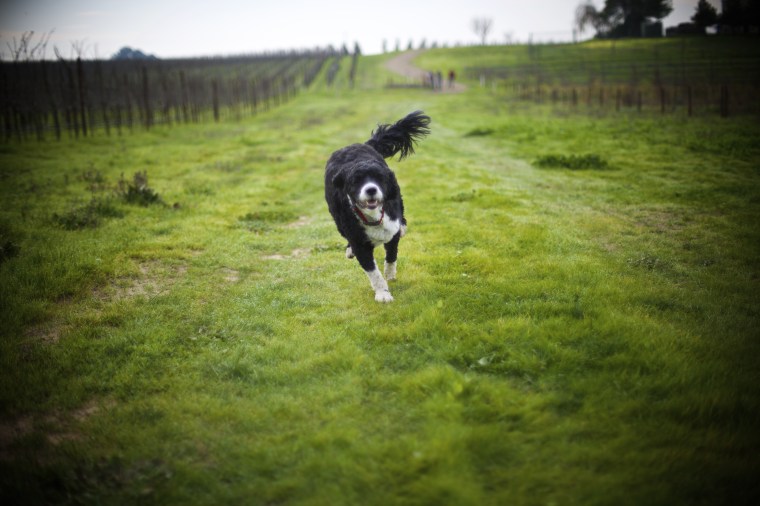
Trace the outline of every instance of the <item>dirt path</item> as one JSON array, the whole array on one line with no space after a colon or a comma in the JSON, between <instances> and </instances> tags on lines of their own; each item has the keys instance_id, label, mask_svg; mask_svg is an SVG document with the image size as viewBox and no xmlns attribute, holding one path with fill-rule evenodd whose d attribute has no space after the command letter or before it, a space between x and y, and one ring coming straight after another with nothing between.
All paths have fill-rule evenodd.
<instances>
[{"instance_id":1,"label":"dirt path","mask_svg":"<svg viewBox=\"0 0 760 506\"><path fill-rule=\"evenodd\" d=\"M412 60L426 50L412 50L403 52L386 62L386 68L391 71L418 83L425 82L427 78L428 72L413 65ZM443 79L444 80L443 89L438 91L445 93L459 93L465 90L467 86L455 81L450 88L447 80L447 72L445 72Z\"/></svg>"}]
</instances>

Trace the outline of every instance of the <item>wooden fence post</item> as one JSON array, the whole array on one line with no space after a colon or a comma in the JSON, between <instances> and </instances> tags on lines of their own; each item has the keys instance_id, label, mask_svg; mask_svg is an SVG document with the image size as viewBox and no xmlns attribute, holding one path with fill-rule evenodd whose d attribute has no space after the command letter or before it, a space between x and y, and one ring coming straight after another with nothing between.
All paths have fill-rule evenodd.
<instances>
[{"instance_id":1,"label":"wooden fence post","mask_svg":"<svg viewBox=\"0 0 760 506\"><path fill-rule=\"evenodd\" d=\"M96 71L98 82L101 113L107 136L110 136L110 121L107 100L107 92L104 81L101 64L97 61L96 66Z\"/></svg>"},{"instance_id":2,"label":"wooden fence post","mask_svg":"<svg viewBox=\"0 0 760 506\"><path fill-rule=\"evenodd\" d=\"M41 63L44 83L44 88L49 101L51 111L50 111L53 117L56 140L60 141L61 137L61 130L57 107L56 104L49 81L47 70L47 63L44 59Z\"/></svg>"},{"instance_id":3,"label":"wooden fence post","mask_svg":"<svg viewBox=\"0 0 760 506\"><path fill-rule=\"evenodd\" d=\"M127 77L125 74L123 77L123 91L126 101L126 113L127 125L131 133L133 129L133 122L132 101L130 95L130 91Z\"/></svg>"},{"instance_id":4,"label":"wooden fence post","mask_svg":"<svg viewBox=\"0 0 760 506\"><path fill-rule=\"evenodd\" d=\"M258 84L256 80L252 80L250 88L251 92L251 102L252 112L254 115L257 113L258 103Z\"/></svg>"},{"instance_id":5,"label":"wooden fence post","mask_svg":"<svg viewBox=\"0 0 760 506\"><path fill-rule=\"evenodd\" d=\"M77 69L78 93L78 99L80 119L83 136L87 137L87 125L85 103L85 92L86 92L83 66L81 58L77 58L76 65Z\"/></svg>"},{"instance_id":6,"label":"wooden fence post","mask_svg":"<svg viewBox=\"0 0 760 506\"><path fill-rule=\"evenodd\" d=\"M162 95L161 114L163 119L162 120L167 126L171 126L172 121L171 118L171 109L172 103L170 95L169 90L166 73L162 71L160 73L160 83Z\"/></svg>"},{"instance_id":7,"label":"wooden fence post","mask_svg":"<svg viewBox=\"0 0 760 506\"><path fill-rule=\"evenodd\" d=\"M62 66L61 70L63 83L67 83L68 92L64 94L66 97L65 118L70 137L73 130L75 140L79 138L79 127L76 103L77 90L76 83L75 74L70 65L63 60L61 60Z\"/></svg>"},{"instance_id":8,"label":"wooden fence post","mask_svg":"<svg viewBox=\"0 0 760 506\"><path fill-rule=\"evenodd\" d=\"M187 85L184 71L180 71L179 75L180 79L180 83L181 103L182 115L184 123L189 123L188 102L188 98Z\"/></svg>"},{"instance_id":9,"label":"wooden fence post","mask_svg":"<svg viewBox=\"0 0 760 506\"><path fill-rule=\"evenodd\" d=\"M690 85L687 85L687 90L686 88L687 94L687 104L688 116L691 117L692 115L692 89Z\"/></svg>"},{"instance_id":10,"label":"wooden fence post","mask_svg":"<svg viewBox=\"0 0 760 506\"><path fill-rule=\"evenodd\" d=\"M212 82L212 99L213 113L214 121L217 122L219 121L219 107L218 90L218 86L217 81L215 78Z\"/></svg>"},{"instance_id":11,"label":"wooden fence post","mask_svg":"<svg viewBox=\"0 0 760 506\"><path fill-rule=\"evenodd\" d=\"M725 118L729 116L729 94L727 85L721 85L720 102L720 115Z\"/></svg>"},{"instance_id":12,"label":"wooden fence post","mask_svg":"<svg viewBox=\"0 0 760 506\"><path fill-rule=\"evenodd\" d=\"M115 117L115 119L117 131L118 136L121 136L122 132L121 128L122 126L121 106L117 103L116 105L112 107L112 110Z\"/></svg>"},{"instance_id":13,"label":"wooden fence post","mask_svg":"<svg viewBox=\"0 0 760 506\"><path fill-rule=\"evenodd\" d=\"M150 101L149 85L147 69L146 67L142 67L142 80L144 111L145 116L144 119L146 129L150 129L153 123L152 111Z\"/></svg>"}]
</instances>

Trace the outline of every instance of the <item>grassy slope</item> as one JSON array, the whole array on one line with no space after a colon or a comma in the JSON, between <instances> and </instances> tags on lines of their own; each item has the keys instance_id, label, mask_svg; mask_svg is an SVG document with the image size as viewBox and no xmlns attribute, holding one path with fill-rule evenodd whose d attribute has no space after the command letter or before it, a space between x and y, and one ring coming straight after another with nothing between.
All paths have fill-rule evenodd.
<instances>
[{"instance_id":1,"label":"grassy slope","mask_svg":"<svg viewBox=\"0 0 760 506\"><path fill-rule=\"evenodd\" d=\"M378 58L364 58L357 91L318 90L269 113L237 123L176 128L107 139L1 147L3 181L0 232L22 247L18 256L0 265L2 342L0 462L4 494L25 494L30 501L180 503L415 504L562 503L651 504L736 502L757 497L758 355L758 169L757 126L750 120L560 116L543 109L511 107L472 87L467 94L438 96L422 91L369 89ZM322 167L331 150L364 139L377 121L391 121L417 107L434 117L433 134L410 160L392 163L404 190L411 232L403 242L393 305L374 304L365 275L345 258L321 196ZM114 202L124 218L105 218L97 229L62 231L50 217L110 193L88 190L95 170L110 184L139 170L148 170L149 183L169 205L143 208ZM533 168L531 162L542 155L595 153L611 163L604 172Z\"/></svg>"},{"instance_id":2,"label":"grassy slope","mask_svg":"<svg viewBox=\"0 0 760 506\"><path fill-rule=\"evenodd\" d=\"M579 44L536 45L510 46L500 50L482 46L429 50L417 60L423 68L446 71L454 68L459 79L475 84L481 73L472 69L497 69L502 71L502 78L520 82L538 77L543 84L570 84L583 87L592 83L619 84L651 84L660 78L665 85L681 85L685 83L695 86L708 84L717 85L736 82L753 83L757 81L757 70L760 59L760 41L755 37L714 37L672 38L631 40L594 40Z\"/></svg>"}]
</instances>

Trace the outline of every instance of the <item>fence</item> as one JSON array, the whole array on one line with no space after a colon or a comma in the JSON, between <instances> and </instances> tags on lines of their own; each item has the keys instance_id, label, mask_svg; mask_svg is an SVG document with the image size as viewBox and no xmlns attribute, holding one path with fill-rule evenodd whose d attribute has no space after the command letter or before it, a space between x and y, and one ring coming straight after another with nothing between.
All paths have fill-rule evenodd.
<instances>
[{"instance_id":1,"label":"fence","mask_svg":"<svg viewBox=\"0 0 760 506\"><path fill-rule=\"evenodd\" d=\"M597 84L591 84L587 86L538 85L515 82L511 83L503 82L494 83L493 88L512 99L569 107L575 109L582 108L611 111L632 110L639 112L656 110L663 114L682 111L689 116L700 113L716 113L723 117L727 117L733 114L760 114L760 88L755 85L726 84L718 85L701 84L673 85L662 84L658 86L649 85L621 86Z\"/></svg>"},{"instance_id":2,"label":"fence","mask_svg":"<svg viewBox=\"0 0 760 506\"><path fill-rule=\"evenodd\" d=\"M187 123L229 117L237 118L276 106L294 96L301 87L309 87L330 54L321 52L270 56L176 60L125 61L98 61L68 60L0 63L0 140L36 138L41 140L51 133L58 139L65 135L76 138L102 131L107 135L137 128L149 129L157 124Z\"/></svg>"},{"instance_id":3,"label":"fence","mask_svg":"<svg viewBox=\"0 0 760 506\"><path fill-rule=\"evenodd\" d=\"M656 110L662 113L682 111L688 115L703 113L717 113L723 116L747 113L760 114L760 45L754 40L700 40L663 41L646 47L643 42L617 46L613 43L546 46L526 46L523 53L512 53L513 65L472 66L466 69L466 76L503 94L510 99L552 104L574 108L581 107L609 110Z\"/></svg>"}]
</instances>

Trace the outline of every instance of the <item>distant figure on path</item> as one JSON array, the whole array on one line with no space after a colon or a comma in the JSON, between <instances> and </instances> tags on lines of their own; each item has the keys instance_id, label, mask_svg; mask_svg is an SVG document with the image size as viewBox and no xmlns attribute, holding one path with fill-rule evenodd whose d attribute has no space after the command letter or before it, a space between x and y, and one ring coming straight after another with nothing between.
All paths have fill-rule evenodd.
<instances>
[{"instance_id":1,"label":"distant figure on path","mask_svg":"<svg viewBox=\"0 0 760 506\"><path fill-rule=\"evenodd\" d=\"M448 74L448 84L449 88L453 88L454 83L455 79L455 71L452 69L451 69Z\"/></svg>"}]
</instances>

